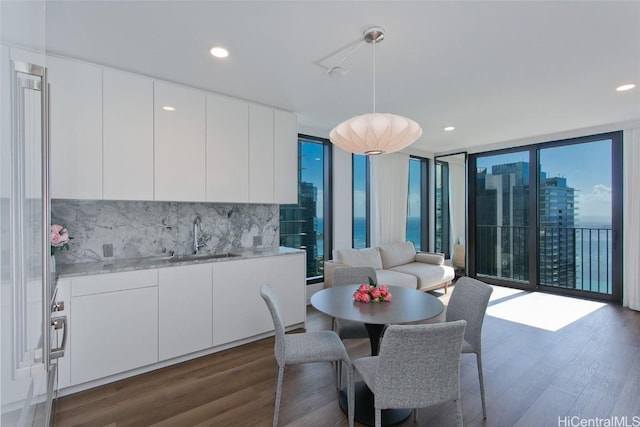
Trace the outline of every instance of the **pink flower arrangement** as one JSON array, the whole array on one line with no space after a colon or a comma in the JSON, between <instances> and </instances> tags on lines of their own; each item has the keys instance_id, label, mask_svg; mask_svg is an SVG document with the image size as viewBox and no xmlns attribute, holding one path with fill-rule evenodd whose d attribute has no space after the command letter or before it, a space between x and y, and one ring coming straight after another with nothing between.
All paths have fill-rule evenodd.
<instances>
[{"instance_id":1,"label":"pink flower arrangement","mask_svg":"<svg viewBox=\"0 0 640 427\"><path fill-rule=\"evenodd\" d=\"M354 301L362 302L366 303L373 302L387 302L391 301L391 295L386 285L382 285L378 286L374 279L369 278L369 284L361 284L353 295Z\"/></svg>"},{"instance_id":2,"label":"pink flower arrangement","mask_svg":"<svg viewBox=\"0 0 640 427\"><path fill-rule=\"evenodd\" d=\"M59 250L69 250L69 240L73 238L69 236L67 229L62 226L54 223L51 227L51 233L50 237L51 241L51 255L53 255Z\"/></svg>"}]
</instances>

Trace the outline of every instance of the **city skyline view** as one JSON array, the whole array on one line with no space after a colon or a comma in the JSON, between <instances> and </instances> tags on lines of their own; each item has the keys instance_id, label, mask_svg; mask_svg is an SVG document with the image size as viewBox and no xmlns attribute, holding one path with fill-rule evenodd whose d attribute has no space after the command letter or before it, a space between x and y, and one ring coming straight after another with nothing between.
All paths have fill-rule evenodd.
<instances>
[{"instance_id":1,"label":"city skyline view","mask_svg":"<svg viewBox=\"0 0 640 427\"><path fill-rule=\"evenodd\" d=\"M594 224L599 225L611 225L611 202L612 198L611 173L611 163L602 160L611 157L610 139L588 143L547 148L540 150L540 159L541 171L546 173L547 178L558 177L567 178L567 184L576 190L578 208L576 218L577 224L582 225ZM477 162L477 167L484 167L490 170L495 165L522 162L529 163L528 151L520 151L496 156L480 157Z\"/></svg>"},{"instance_id":2,"label":"city skyline view","mask_svg":"<svg viewBox=\"0 0 640 427\"><path fill-rule=\"evenodd\" d=\"M611 139L578 144L554 146L478 157L475 163L475 207L476 267L477 273L485 276L527 282L534 276L540 285L579 289L591 292L611 293L612 229L612 200ZM530 227L536 227L536 241L531 241ZM531 265L530 254L535 246L536 263ZM531 191L535 191L536 206L531 206ZM531 187L531 178L536 180L536 190ZM532 277L530 269L537 268Z\"/></svg>"}]
</instances>

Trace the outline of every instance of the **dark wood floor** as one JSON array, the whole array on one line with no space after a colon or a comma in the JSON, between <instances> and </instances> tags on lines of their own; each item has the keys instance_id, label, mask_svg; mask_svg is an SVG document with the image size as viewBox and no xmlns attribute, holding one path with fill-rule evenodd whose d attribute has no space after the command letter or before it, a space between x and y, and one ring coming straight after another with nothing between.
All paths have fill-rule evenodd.
<instances>
[{"instance_id":1,"label":"dark wood floor","mask_svg":"<svg viewBox=\"0 0 640 427\"><path fill-rule=\"evenodd\" d=\"M640 313L612 305L607 305L554 333L490 316L485 319L483 339L483 356L488 417L483 422L474 355L463 355L461 365L461 398L465 426L533 426L559 426L559 417L579 417L583 419L626 417L630 426L634 419L640 423ZM273 338L271 338L59 399L55 425L60 427L69 426L271 426L274 398L276 365L273 356ZM307 427L347 426L346 416L339 409L330 364L307 364L286 367L279 425ZM419 426L448 426L451 406L447 404L438 407L419 410ZM310 330L328 329L331 323L325 315L308 308L308 326ZM368 355L369 348L367 340L351 340L346 344L352 358ZM414 426L411 418L399 426Z\"/></svg>"}]
</instances>

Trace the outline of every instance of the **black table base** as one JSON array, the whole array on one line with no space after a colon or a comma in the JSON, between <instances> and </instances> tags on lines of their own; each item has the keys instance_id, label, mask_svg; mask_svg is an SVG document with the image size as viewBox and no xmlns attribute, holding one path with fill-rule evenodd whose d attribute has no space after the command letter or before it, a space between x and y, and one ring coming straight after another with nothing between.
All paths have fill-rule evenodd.
<instances>
[{"instance_id":1,"label":"black table base","mask_svg":"<svg viewBox=\"0 0 640 427\"><path fill-rule=\"evenodd\" d=\"M359 423L371 426L375 426L375 415L374 398L373 394L364 382L356 382L355 389L355 411L354 418ZM381 412L382 426L388 426L400 423L406 419L411 415L411 409L386 409ZM340 393L339 402L341 408L346 415L348 413L347 398L347 392L344 388Z\"/></svg>"}]
</instances>

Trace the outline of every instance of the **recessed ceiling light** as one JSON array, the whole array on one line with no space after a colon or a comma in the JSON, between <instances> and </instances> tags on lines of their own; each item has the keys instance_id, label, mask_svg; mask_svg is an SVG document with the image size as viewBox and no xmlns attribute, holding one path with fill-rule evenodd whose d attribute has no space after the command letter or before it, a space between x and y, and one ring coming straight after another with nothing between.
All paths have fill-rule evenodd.
<instances>
[{"instance_id":1,"label":"recessed ceiling light","mask_svg":"<svg viewBox=\"0 0 640 427\"><path fill-rule=\"evenodd\" d=\"M455 127L453 126L448 126L443 129L448 132L451 131L455 130Z\"/></svg>"},{"instance_id":2,"label":"recessed ceiling light","mask_svg":"<svg viewBox=\"0 0 640 427\"><path fill-rule=\"evenodd\" d=\"M166 105L162 107L163 110L168 111L175 111L175 107L169 106L170 105Z\"/></svg>"},{"instance_id":3,"label":"recessed ceiling light","mask_svg":"<svg viewBox=\"0 0 640 427\"><path fill-rule=\"evenodd\" d=\"M211 55L218 58L224 58L228 57L229 53L228 53L227 49L217 46L216 47L212 47L210 50Z\"/></svg>"},{"instance_id":4,"label":"recessed ceiling light","mask_svg":"<svg viewBox=\"0 0 640 427\"><path fill-rule=\"evenodd\" d=\"M615 89L618 91L626 91L632 89L636 87L636 85L632 83L628 83L630 84L625 84L620 86Z\"/></svg>"}]
</instances>

